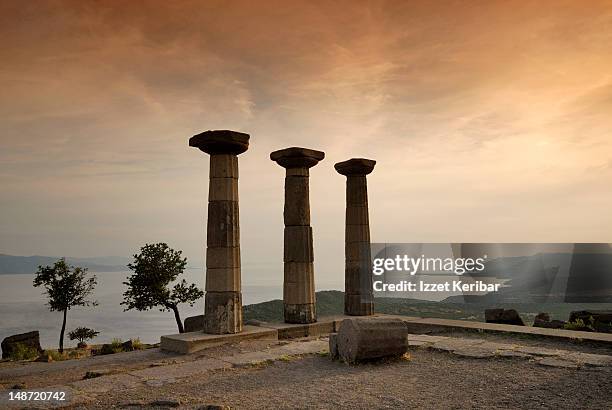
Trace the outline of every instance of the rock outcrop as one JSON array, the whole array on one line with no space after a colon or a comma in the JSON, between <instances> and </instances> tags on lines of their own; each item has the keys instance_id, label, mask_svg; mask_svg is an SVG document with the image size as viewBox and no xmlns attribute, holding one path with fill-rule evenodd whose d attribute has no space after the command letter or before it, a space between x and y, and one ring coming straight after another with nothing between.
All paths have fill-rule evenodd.
<instances>
[{"instance_id":1,"label":"rock outcrop","mask_svg":"<svg viewBox=\"0 0 612 410\"><path fill-rule=\"evenodd\" d=\"M1 342L2 355L2 359L6 359L11 357L20 346L27 348L36 349L39 354L43 352L43 350L40 345L40 340L39 331L32 331L26 333L18 334L7 337Z\"/></svg>"}]
</instances>

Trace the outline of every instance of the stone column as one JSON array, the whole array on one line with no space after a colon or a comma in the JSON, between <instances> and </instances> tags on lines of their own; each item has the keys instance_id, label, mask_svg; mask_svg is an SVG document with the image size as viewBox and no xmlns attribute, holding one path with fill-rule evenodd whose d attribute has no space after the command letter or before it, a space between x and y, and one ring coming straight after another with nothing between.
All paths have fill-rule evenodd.
<instances>
[{"instance_id":1,"label":"stone column","mask_svg":"<svg viewBox=\"0 0 612 410\"><path fill-rule=\"evenodd\" d=\"M376 161L358 158L354 158L334 165L338 173L347 176L346 195L345 259L345 314L359 316L373 315L373 284L368 209L367 186L366 175L373 171Z\"/></svg>"},{"instance_id":2,"label":"stone column","mask_svg":"<svg viewBox=\"0 0 612 410\"><path fill-rule=\"evenodd\" d=\"M249 135L229 130L205 131L189 139L189 145L210 154L210 171L207 230L206 272L204 332L214 334L229 334L242 332L241 278L239 226L238 183L238 155L246 151L249 143Z\"/></svg>"},{"instance_id":3,"label":"stone column","mask_svg":"<svg viewBox=\"0 0 612 410\"><path fill-rule=\"evenodd\" d=\"M324 152L294 147L272 152L270 158L286 169L285 188L284 221L285 226L284 233L284 317L286 323L311 323L316 322L313 245L312 229L310 225L309 184L309 170L325 157Z\"/></svg>"}]
</instances>

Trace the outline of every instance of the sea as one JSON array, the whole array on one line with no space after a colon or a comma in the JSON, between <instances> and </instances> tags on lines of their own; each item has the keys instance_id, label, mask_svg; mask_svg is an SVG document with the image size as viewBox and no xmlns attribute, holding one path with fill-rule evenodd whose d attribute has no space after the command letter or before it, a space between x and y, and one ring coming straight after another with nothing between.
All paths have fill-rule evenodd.
<instances>
[{"instance_id":1,"label":"sea","mask_svg":"<svg viewBox=\"0 0 612 410\"><path fill-rule=\"evenodd\" d=\"M121 304L126 287L125 282L129 272L95 272L98 281L93 298L99 303L96 307L75 307L68 312L66 332L80 326L91 328L101 332L91 343L107 343L116 338L123 340L138 338L145 343L158 343L161 335L178 333L177 326L172 312L162 312L158 310L138 311L125 311ZM42 295L42 289L33 287L34 274L1 274L0 279L0 340L10 335L39 330L42 348L57 348L62 320L62 312L50 312L46 303L46 297ZM243 305L252 304L282 298L282 278L277 282L260 282L256 284L242 283ZM183 277L190 283L194 283L202 289L204 288L204 270L200 268L186 269ZM179 306L182 319L204 313L204 302L203 298L191 307L185 304ZM343 281L338 283L325 283L317 284L317 290L343 290ZM65 346L76 345L65 336Z\"/></svg>"}]
</instances>

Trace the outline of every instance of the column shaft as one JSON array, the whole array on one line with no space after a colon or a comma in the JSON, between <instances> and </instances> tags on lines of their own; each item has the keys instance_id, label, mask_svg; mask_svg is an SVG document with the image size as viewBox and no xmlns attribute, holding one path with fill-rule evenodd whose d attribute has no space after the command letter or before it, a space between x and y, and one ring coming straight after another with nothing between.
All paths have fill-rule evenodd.
<instances>
[{"instance_id":1,"label":"column shaft","mask_svg":"<svg viewBox=\"0 0 612 410\"><path fill-rule=\"evenodd\" d=\"M242 331L241 276L239 218L238 185L238 155L248 150L250 135L228 130L216 130L201 133L190 138L189 145L197 148L210 155L210 164L207 231L205 303L204 332L214 334L230 334Z\"/></svg>"},{"instance_id":2,"label":"column shaft","mask_svg":"<svg viewBox=\"0 0 612 410\"><path fill-rule=\"evenodd\" d=\"M345 314L362 316L374 314L373 295L373 286L368 208L367 181L366 175L374 169L375 161L359 158L354 158L349 160L335 164L335 169L341 174L347 176L346 189L345 261Z\"/></svg>"},{"instance_id":3,"label":"column shaft","mask_svg":"<svg viewBox=\"0 0 612 410\"><path fill-rule=\"evenodd\" d=\"M373 292L372 287L370 238L367 193L367 183L365 175L347 175L346 198L347 203L346 212L345 241L346 250L345 255L345 315L373 315Z\"/></svg>"},{"instance_id":4,"label":"column shaft","mask_svg":"<svg viewBox=\"0 0 612 410\"><path fill-rule=\"evenodd\" d=\"M286 169L285 186L284 221L284 285L283 289L284 307L284 318L286 323L309 323L316 322L316 307L314 277L313 236L310 223L309 180L309 168L313 167L326 156L323 152L303 148L294 147L272 152L270 158Z\"/></svg>"},{"instance_id":5,"label":"column shaft","mask_svg":"<svg viewBox=\"0 0 612 410\"><path fill-rule=\"evenodd\" d=\"M316 321L316 314L314 280L314 265L312 229L310 225L309 184L309 173L307 168L289 168L286 172L285 182L284 231L284 316L286 323L311 323Z\"/></svg>"},{"instance_id":6,"label":"column shaft","mask_svg":"<svg viewBox=\"0 0 612 410\"><path fill-rule=\"evenodd\" d=\"M205 332L214 334L239 333L242 329L241 281L239 223L238 188L238 159L236 155L230 154L211 154L210 171L207 233L206 282L205 309Z\"/></svg>"}]
</instances>

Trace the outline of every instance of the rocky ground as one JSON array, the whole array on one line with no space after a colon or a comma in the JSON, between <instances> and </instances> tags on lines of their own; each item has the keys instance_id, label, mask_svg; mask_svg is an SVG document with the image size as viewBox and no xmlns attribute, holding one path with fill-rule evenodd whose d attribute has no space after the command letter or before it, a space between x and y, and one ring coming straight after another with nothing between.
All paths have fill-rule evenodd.
<instances>
[{"instance_id":1,"label":"rocky ground","mask_svg":"<svg viewBox=\"0 0 612 410\"><path fill-rule=\"evenodd\" d=\"M411 349L409 358L351 366L328 359L326 338L302 339L289 342L253 341L210 349L194 354L182 356L160 352L156 349L56 363L0 364L0 387L5 390L17 383L25 383L27 389L62 389L69 392L70 408L197 408L212 404L234 408L499 408L588 408L599 409L612 408L612 348L587 346L543 339L526 339L502 336L451 334L444 336L410 336ZM92 379L82 380L88 370L101 376Z\"/></svg>"}]
</instances>

